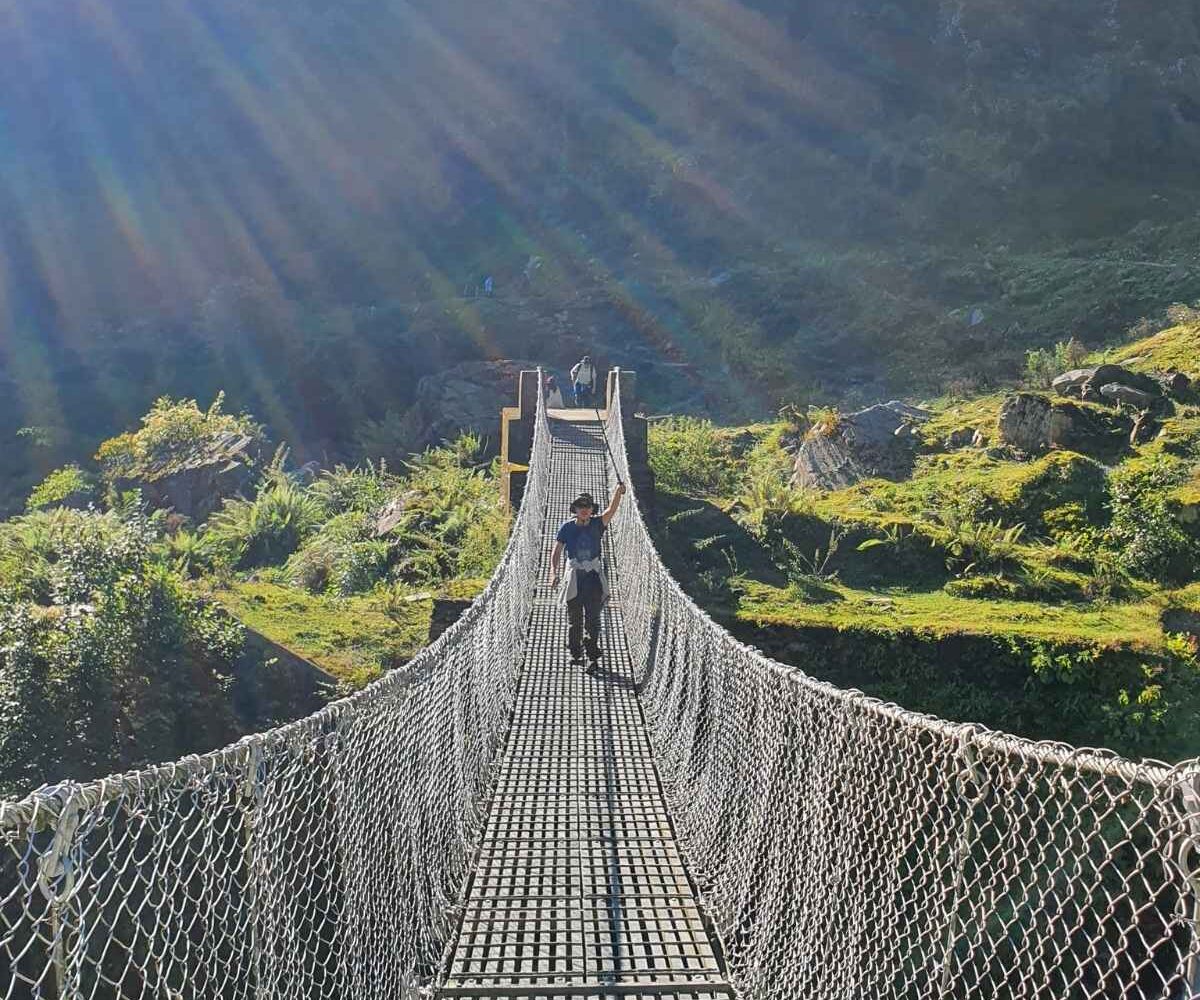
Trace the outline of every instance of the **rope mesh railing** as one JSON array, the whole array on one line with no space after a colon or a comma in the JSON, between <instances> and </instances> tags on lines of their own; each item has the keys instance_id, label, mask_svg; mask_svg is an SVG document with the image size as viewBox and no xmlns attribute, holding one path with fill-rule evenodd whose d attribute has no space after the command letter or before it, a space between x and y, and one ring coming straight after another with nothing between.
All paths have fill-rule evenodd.
<instances>
[{"instance_id":1,"label":"rope mesh railing","mask_svg":"<svg viewBox=\"0 0 1200 1000\"><path fill-rule=\"evenodd\" d=\"M814 680L734 640L687 598L660 562L632 494L611 529L626 635L675 825L740 995L748 998L1170 1000L1200 996L1200 764L1173 767L1023 739L912 713ZM504 558L486 589L458 623L404 669L315 715L216 752L92 783L59 785L0 806L0 998L152 998L156 1000L414 997L431 981L453 934L511 708L538 576L539 536L548 495L549 439L540 399L526 491ZM606 420L617 471L629 483L619 388Z\"/></svg>"},{"instance_id":2,"label":"rope mesh railing","mask_svg":"<svg viewBox=\"0 0 1200 1000\"><path fill-rule=\"evenodd\" d=\"M1200 767L1195 760L1173 767L1047 743L1035 743L974 726L952 724L821 683L735 640L686 596L661 563L632 494L627 513L612 524L626 634L676 829L709 915L719 930L734 986L747 998L955 998L1047 1000L1177 1000L1200 995ZM607 431L620 477L629 482L619 389L607 414Z\"/></svg>"},{"instance_id":3,"label":"rope mesh railing","mask_svg":"<svg viewBox=\"0 0 1200 1000\"><path fill-rule=\"evenodd\" d=\"M335 997L388 1000L414 996L434 975L457 920L457 910L476 848L513 700L537 578L549 475L549 438L544 409L539 399L526 492L502 561L482 594L455 625L401 670L307 718L209 754L84 785L69 783L40 790L21 801L0 803L0 999L91 998L314 1000Z\"/></svg>"}]
</instances>

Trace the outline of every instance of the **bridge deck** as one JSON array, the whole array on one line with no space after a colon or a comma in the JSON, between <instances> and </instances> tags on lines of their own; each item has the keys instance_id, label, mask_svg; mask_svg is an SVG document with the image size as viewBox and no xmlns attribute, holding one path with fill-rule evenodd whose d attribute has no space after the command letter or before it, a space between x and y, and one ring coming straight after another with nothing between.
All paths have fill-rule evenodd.
<instances>
[{"instance_id":1,"label":"bridge deck","mask_svg":"<svg viewBox=\"0 0 1200 1000\"><path fill-rule=\"evenodd\" d=\"M621 997L714 1000L731 996L675 843L633 683L618 603L611 601L604 613L602 668L590 674L568 662L565 612L543 583L539 591L506 750L466 908L446 978L437 996L445 1000L485 997L591 1000ZM554 532L566 517L570 498L587 489L602 506L610 490L600 423L572 418L552 421L552 487L543 538L543 581Z\"/></svg>"}]
</instances>

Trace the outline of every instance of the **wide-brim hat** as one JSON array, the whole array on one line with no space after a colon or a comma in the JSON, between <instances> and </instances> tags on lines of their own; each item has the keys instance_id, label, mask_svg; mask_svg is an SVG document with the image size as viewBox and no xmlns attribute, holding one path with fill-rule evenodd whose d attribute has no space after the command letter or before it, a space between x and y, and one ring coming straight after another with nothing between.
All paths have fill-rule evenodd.
<instances>
[{"instance_id":1,"label":"wide-brim hat","mask_svg":"<svg viewBox=\"0 0 1200 1000\"><path fill-rule=\"evenodd\" d=\"M578 495L570 504L570 510L573 514L578 508L586 506L594 510L596 506L594 499L589 493L584 492Z\"/></svg>"}]
</instances>

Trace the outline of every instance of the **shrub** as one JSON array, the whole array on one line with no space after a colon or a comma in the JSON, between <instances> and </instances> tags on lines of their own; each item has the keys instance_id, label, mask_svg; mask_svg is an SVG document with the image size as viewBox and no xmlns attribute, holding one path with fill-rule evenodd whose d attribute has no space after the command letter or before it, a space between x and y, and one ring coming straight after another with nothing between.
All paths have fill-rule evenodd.
<instances>
[{"instance_id":1,"label":"shrub","mask_svg":"<svg viewBox=\"0 0 1200 1000\"><path fill-rule=\"evenodd\" d=\"M52 472L32 491L26 505L28 510L35 510L60 505L66 501L86 503L95 494L95 480L77 465L69 465Z\"/></svg>"},{"instance_id":2,"label":"shrub","mask_svg":"<svg viewBox=\"0 0 1200 1000\"><path fill-rule=\"evenodd\" d=\"M211 553L206 546L203 536L191 530L179 530L164 539L162 547L167 564L177 573L186 578L197 578L206 570L212 568Z\"/></svg>"},{"instance_id":3,"label":"shrub","mask_svg":"<svg viewBox=\"0 0 1200 1000\"><path fill-rule=\"evenodd\" d=\"M937 512L939 535L938 540L947 552L947 568L961 576L968 576L974 573L1000 570L1016 561L1019 546L1025 531L1025 525L1006 526L1000 521L978 521L953 508L946 508Z\"/></svg>"},{"instance_id":4,"label":"shrub","mask_svg":"<svg viewBox=\"0 0 1200 1000\"><path fill-rule=\"evenodd\" d=\"M499 559L507 533L507 515L498 502L496 483L493 478L475 466L482 445L478 435L465 434L444 446L429 450L407 463L410 471L405 484L405 515L396 531L404 549L398 569L404 579L416 581L447 575L487 576Z\"/></svg>"},{"instance_id":5,"label":"shrub","mask_svg":"<svg viewBox=\"0 0 1200 1000\"><path fill-rule=\"evenodd\" d=\"M1132 463L1114 470L1109 477L1109 502L1111 518L1105 537L1106 544L1115 552L1122 567L1133 576L1148 579L1171 581L1187 578L1193 570L1197 552L1197 543L1186 534L1178 520L1170 498L1171 489L1188 479L1188 465L1158 455L1143 463Z\"/></svg>"},{"instance_id":6,"label":"shrub","mask_svg":"<svg viewBox=\"0 0 1200 1000\"><path fill-rule=\"evenodd\" d=\"M710 421L691 417L675 417L651 424L649 432L649 458L659 486L668 491L691 496L732 496L736 491L742 477L729 440L721 435Z\"/></svg>"},{"instance_id":7,"label":"shrub","mask_svg":"<svg viewBox=\"0 0 1200 1000\"><path fill-rule=\"evenodd\" d=\"M205 545L217 559L237 568L247 568L280 563L293 553L299 546L320 524L322 512L319 503L302 489L281 476L276 476L266 482L254 499L248 500L237 498L225 500L222 508L208 520L205 533Z\"/></svg>"},{"instance_id":8,"label":"shrub","mask_svg":"<svg viewBox=\"0 0 1200 1000\"><path fill-rule=\"evenodd\" d=\"M201 411L195 400L159 398L143 418L141 429L104 441L96 455L104 477L110 482L120 479L140 478L152 480L176 471L186 463L215 449L226 439L251 438L251 444L241 452L255 458L265 443L264 429L247 415L235 416L222 412L224 397L220 392L207 411Z\"/></svg>"},{"instance_id":9,"label":"shrub","mask_svg":"<svg viewBox=\"0 0 1200 1000\"><path fill-rule=\"evenodd\" d=\"M810 406L807 413L809 424L808 434L817 436L828 437L835 433L841 424L841 413L836 407L828 406Z\"/></svg>"},{"instance_id":10,"label":"shrub","mask_svg":"<svg viewBox=\"0 0 1200 1000\"><path fill-rule=\"evenodd\" d=\"M1053 349L1034 349L1026 352L1025 372L1026 380L1032 387L1047 387L1057 375L1080 366L1087 359L1088 352L1081 342L1073 337L1065 342L1058 342Z\"/></svg>"},{"instance_id":11,"label":"shrub","mask_svg":"<svg viewBox=\"0 0 1200 1000\"><path fill-rule=\"evenodd\" d=\"M284 575L288 581L314 593L327 592L341 597L370 589L385 578L393 555L391 542L373 538L369 517L360 511L348 511L332 518L319 528L287 562Z\"/></svg>"},{"instance_id":12,"label":"shrub","mask_svg":"<svg viewBox=\"0 0 1200 1000\"><path fill-rule=\"evenodd\" d=\"M157 562L153 551L158 532L154 518L59 509L29 514L0 526L0 704L0 794L15 793L47 780L77 778L207 748L232 736L231 721L214 708L213 695L217 695L241 644L242 628L186 594L177 576Z\"/></svg>"},{"instance_id":13,"label":"shrub","mask_svg":"<svg viewBox=\"0 0 1200 1000\"><path fill-rule=\"evenodd\" d=\"M734 518L759 540L769 544L787 521L810 510L811 504L803 492L793 489L769 470L751 475L742 492L738 495L734 510Z\"/></svg>"},{"instance_id":14,"label":"shrub","mask_svg":"<svg viewBox=\"0 0 1200 1000\"><path fill-rule=\"evenodd\" d=\"M382 461L377 465L370 461L361 467L348 468L341 464L331 471L325 471L309 490L310 495L319 503L327 516L335 516L351 511L366 513L378 511L396 491L404 480L389 472L386 463Z\"/></svg>"}]
</instances>

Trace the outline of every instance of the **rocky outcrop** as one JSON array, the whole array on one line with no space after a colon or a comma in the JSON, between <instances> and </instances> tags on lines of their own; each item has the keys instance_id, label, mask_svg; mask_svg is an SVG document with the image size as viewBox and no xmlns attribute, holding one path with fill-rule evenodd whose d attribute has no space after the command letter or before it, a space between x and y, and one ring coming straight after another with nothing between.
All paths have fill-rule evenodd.
<instances>
[{"instance_id":1,"label":"rocky outcrop","mask_svg":"<svg viewBox=\"0 0 1200 1000\"><path fill-rule=\"evenodd\" d=\"M996 425L998 444L1013 457L1037 454L1053 449L1067 449L1094 456L1110 455L1125 448L1134 422L1128 411L1096 406L1087 406L1030 392L1021 392L1008 397L1002 404Z\"/></svg>"},{"instance_id":2,"label":"rocky outcrop","mask_svg":"<svg viewBox=\"0 0 1200 1000\"><path fill-rule=\"evenodd\" d=\"M1056 394L1066 397L1101 402L1105 400L1103 388L1110 385L1119 386L1154 397L1162 396L1165 384L1156 377L1132 371L1121 365L1105 364L1096 367L1071 370L1056 377L1051 384ZM1110 394L1109 401L1120 401L1119 396ZM1185 390L1187 381L1185 376L1181 376ZM1177 380L1172 380L1172 384L1178 384Z\"/></svg>"},{"instance_id":3,"label":"rocky outcrop","mask_svg":"<svg viewBox=\"0 0 1200 1000\"><path fill-rule=\"evenodd\" d=\"M1084 400L1099 401L1103 399L1102 390L1105 385L1116 385L1134 389L1154 396L1161 395L1161 389L1158 383L1150 376L1134 372L1116 364L1103 364L1094 369L1082 387L1081 396Z\"/></svg>"},{"instance_id":4,"label":"rocky outcrop","mask_svg":"<svg viewBox=\"0 0 1200 1000\"><path fill-rule=\"evenodd\" d=\"M202 520L218 508L223 499L243 493L252 484L260 458L261 441L249 435L232 433L219 436L185 459L173 461L167 470L151 475L119 478L114 482L119 490L139 489L147 502L153 507L168 509L196 521Z\"/></svg>"},{"instance_id":5,"label":"rocky outcrop","mask_svg":"<svg viewBox=\"0 0 1200 1000\"><path fill-rule=\"evenodd\" d=\"M1195 636L1200 636L1200 612L1188 608L1169 607L1162 612L1160 620L1164 632L1173 633L1183 633Z\"/></svg>"},{"instance_id":6,"label":"rocky outcrop","mask_svg":"<svg viewBox=\"0 0 1200 1000\"><path fill-rule=\"evenodd\" d=\"M1065 448L1085 452L1107 445L1111 436L1107 428L1100 426L1084 409L1066 402L1053 400L1035 393L1018 393L1007 398L1001 406L997 424L1000 443L1024 453L1033 454L1056 448Z\"/></svg>"},{"instance_id":7,"label":"rocky outcrop","mask_svg":"<svg viewBox=\"0 0 1200 1000\"><path fill-rule=\"evenodd\" d=\"M465 431L472 431L486 438L488 452L498 451L500 414L501 407L516 405L519 371L537 368L536 362L516 360L498 360L483 362L468 362L423 378L418 382L415 401L405 415L402 427L402 446L405 451L418 452L452 438Z\"/></svg>"},{"instance_id":8,"label":"rocky outcrop","mask_svg":"<svg viewBox=\"0 0 1200 1000\"><path fill-rule=\"evenodd\" d=\"M921 440L914 426L930 418L928 411L894 400L839 417L836 426L828 429L814 429L807 434L797 450L793 467L792 484L802 488L829 489L843 488L869 477L900 478L911 471L914 456Z\"/></svg>"}]
</instances>

